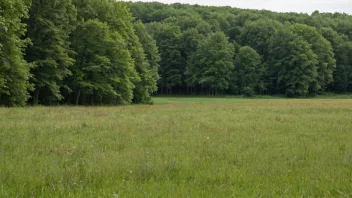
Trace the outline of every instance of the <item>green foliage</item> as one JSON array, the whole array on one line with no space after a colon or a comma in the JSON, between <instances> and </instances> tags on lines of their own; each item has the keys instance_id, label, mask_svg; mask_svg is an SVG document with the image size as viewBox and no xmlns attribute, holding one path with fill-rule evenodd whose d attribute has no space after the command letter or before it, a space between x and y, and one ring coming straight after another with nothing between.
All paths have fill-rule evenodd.
<instances>
[{"instance_id":1,"label":"green foliage","mask_svg":"<svg viewBox=\"0 0 352 198\"><path fill-rule=\"evenodd\" d=\"M76 53L76 62L70 84L71 89L74 90L76 97L76 104L86 104L88 98L90 99L90 103L94 104L94 102L112 104L121 104L130 103L133 98L133 91L134 85L132 81L137 75L137 74L133 66L133 61L125 43L120 34L110 29L108 25L97 20L89 20L79 26L73 34L72 41L72 46Z\"/></svg>"},{"instance_id":2,"label":"green foliage","mask_svg":"<svg viewBox=\"0 0 352 198\"><path fill-rule=\"evenodd\" d=\"M60 92L60 89L65 87L62 82L65 77L71 75L70 67L73 65L75 60L72 57L73 53L69 46L69 34L75 29L76 13L77 15L76 9L70 0L33 0L32 5L29 12L30 16L27 22L27 37L31 39L32 45L26 49L26 60L35 64L35 67L30 71L33 75L32 81L35 86L35 91L33 94L33 100L34 104L38 104L39 101L44 104L54 100L60 100L63 98Z\"/></svg>"},{"instance_id":3,"label":"green foliage","mask_svg":"<svg viewBox=\"0 0 352 198\"><path fill-rule=\"evenodd\" d=\"M25 33L26 25L22 21L23 19L28 17L27 12L28 12L29 2L24 0L2 0L0 3L0 106L4 105L9 106L24 106L29 96L28 90L32 89L31 85L28 81L31 76L29 72L31 65L26 62L23 57L23 51L28 43L28 39L22 39Z\"/></svg>"},{"instance_id":4,"label":"green foliage","mask_svg":"<svg viewBox=\"0 0 352 198\"><path fill-rule=\"evenodd\" d=\"M182 35L179 26L172 26L168 24L160 23L149 23L146 27L150 35L152 35L156 40L157 45L159 49L161 59L159 72L160 76L159 84L161 91L165 88L167 88L168 92L172 92L172 87L178 86L182 85L183 73L185 65L185 61L181 53L181 43Z\"/></svg>"},{"instance_id":5,"label":"green foliage","mask_svg":"<svg viewBox=\"0 0 352 198\"><path fill-rule=\"evenodd\" d=\"M314 91L320 90L324 91L329 84L333 81L333 72L336 67L336 61L334 57L333 49L330 42L323 37L314 27L310 27L306 25L302 24L293 24L294 32L304 38L311 46L312 50L317 56L318 61L317 70L318 76L316 81L312 83L317 84L313 86L318 88L315 90L311 90Z\"/></svg>"},{"instance_id":6,"label":"green foliage","mask_svg":"<svg viewBox=\"0 0 352 198\"><path fill-rule=\"evenodd\" d=\"M271 20L266 19L262 19L255 21L251 21L245 24L243 28L239 37L240 44L245 45L251 46L254 49L261 55L263 56L263 60L264 62L268 61L269 57L269 47L271 40L272 36L276 33L277 29L281 27L283 25L279 23L279 22Z\"/></svg>"},{"instance_id":7,"label":"green foliage","mask_svg":"<svg viewBox=\"0 0 352 198\"><path fill-rule=\"evenodd\" d=\"M210 94L217 94L219 90L224 90L228 89L231 72L234 67L233 63L234 51L234 47L232 43L229 43L228 39L223 32L216 32L211 34L206 38L199 44L196 52L192 56L186 73L189 77L188 81L192 83L190 84L196 83L200 85L204 88L208 88Z\"/></svg>"},{"instance_id":8,"label":"green foliage","mask_svg":"<svg viewBox=\"0 0 352 198\"><path fill-rule=\"evenodd\" d=\"M194 53L196 52L198 46L204 39L204 35L199 33L200 32L196 29L194 27L183 32L182 37L182 46L183 52L187 57L187 59Z\"/></svg>"},{"instance_id":9,"label":"green foliage","mask_svg":"<svg viewBox=\"0 0 352 198\"><path fill-rule=\"evenodd\" d=\"M113 104L150 103L151 97L157 91L162 94L243 94L245 88L257 94L285 94L291 97L297 97L321 94L325 91L343 93L352 91L352 15L338 13L321 13L317 11L310 15L294 13L279 13L263 10L247 10L228 7L220 7L192 5L177 3L169 5L155 2L149 3L137 3L106 0L3 0L0 5L0 105L13 106L29 103L50 105L55 104Z\"/></svg>"},{"instance_id":10,"label":"green foliage","mask_svg":"<svg viewBox=\"0 0 352 198\"><path fill-rule=\"evenodd\" d=\"M270 55L271 59L270 63L272 66L270 69L270 73L276 87L277 93L285 93L288 97L305 96L309 95L309 89L315 90L317 89L317 85L313 83L317 80L318 73L317 72L317 65L318 63L316 54L312 50L307 42L303 38L298 35L293 33L291 24L285 24L285 26L279 29L272 39L270 47Z\"/></svg>"},{"instance_id":11,"label":"green foliage","mask_svg":"<svg viewBox=\"0 0 352 198\"><path fill-rule=\"evenodd\" d=\"M352 90L352 42L346 39L343 39L342 43L339 44L337 51L337 56L336 56L338 61L336 70L334 74L334 78L335 80L334 84L335 90L339 91L340 92L351 92Z\"/></svg>"},{"instance_id":12,"label":"green foliage","mask_svg":"<svg viewBox=\"0 0 352 198\"><path fill-rule=\"evenodd\" d=\"M141 81L137 86L135 90L134 98L135 102L140 103L149 103L151 99L150 96L153 93L157 91L157 82L160 78L158 73L160 57L157 45L155 40L148 33L145 28L144 24L140 22L136 22L134 26L135 31L143 48L143 55L141 55L143 59L143 63L145 64L146 68L140 71Z\"/></svg>"},{"instance_id":13,"label":"green foliage","mask_svg":"<svg viewBox=\"0 0 352 198\"><path fill-rule=\"evenodd\" d=\"M242 93L244 97L253 97L255 94L255 92L252 87L248 86L249 87L245 87L242 89Z\"/></svg>"},{"instance_id":14,"label":"green foliage","mask_svg":"<svg viewBox=\"0 0 352 198\"><path fill-rule=\"evenodd\" d=\"M122 69L119 75L126 76L118 80L120 88L115 88L116 93L119 97L116 103L129 103L132 101L135 103L146 103L150 101L150 95L157 90L157 80L159 79L158 70L158 63L160 59L158 53L155 42L151 36L147 34L143 24L141 23L133 25L133 19L126 6L125 3L117 2L113 2L106 0L75 0L75 4L78 8L78 18L80 21L95 20L105 23L111 31L119 34L120 39L116 44L119 49L128 51L130 57L128 58L115 56L110 58L111 60L116 62L114 68L131 68L126 71ZM102 103L110 103L115 100L114 96L108 100L99 101ZM129 93L133 88L133 94ZM75 95L81 95L76 91ZM118 61L113 59L122 59ZM94 39L94 37L90 37L90 39ZM131 64L133 66L125 66ZM100 35L94 35L98 37ZM84 96L82 100L84 101Z\"/></svg>"},{"instance_id":15,"label":"green foliage","mask_svg":"<svg viewBox=\"0 0 352 198\"><path fill-rule=\"evenodd\" d=\"M337 32L330 28L323 28L319 30L323 36L330 42L333 48L335 54L336 64L336 69L333 74L334 81L329 89L342 93L349 91L350 93L352 90L352 60L351 56L352 52L352 43L346 35L342 35L337 33Z\"/></svg>"},{"instance_id":16,"label":"green foliage","mask_svg":"<svg viewBox=\"0 0 352 198\"><path fill-rule=\"evenodd\" d=\"M231 85L237 86L231 90L238 90L239 94L242 94L250 96L254 95L255 92L262 93L264 88L264 84L263 79L265 71L261 62L261 58L259 54L255 50L248 46L240 48L238 53L236 54L235 63L235 67L232 73L231 77L232 77L231 81L232 81Z\"/></svg>"},{"instance_id":17,"label":"green foliage","mask_svg":"<svg viewBox=\"0 0 352 198\"><path fill-rule=\"evenodd\" d=\"M161 68L165 68L161 76L172 76L177 83L159 83L160 87L166 86L170 89L181 89L181 93L186 94L195 92L204 94L206 90L202 88L198 82L202 79L203 71L191 66L195 62L200 61L201 57L196 57L196 49L203 40L202 36L206 37L214 32L222 32L228 37L230 41L245 46L251 46L261 57L262 83L254 91L264 94L279 94L286 93L291 96L303 96L319 94L326 90L330 91L345 92L351 90L350 81L350 65L348 44L342 44L350 42L352 26L350 22L352 18L350 15L337 13L333 14L316 12L311 15L292 13L276 13L268 11L245 10L227 7L210 7L182 4L173 4L169 5L158 3L128 3L133 15L144 22L148 23L147 26L156 22L174 27L175 29L179 28L183 39L181 50L175 43L180 41L166 39L162 36L155 36L157 43L167 43L174 46L172 55L161 56L161 62L172 62L174 66L166 67L164 63ZM273 46L279 43L273 38L280 29L288 28L297 39L291 38L291 34L280 34L289 38L278 38L293 43L291 47L286 47L281 42L282 50L276 45L276 52L273 52ZM229 84L229 89L224 89L228 93L241 93L241 81L232 80ZM337 33L337 41L333 41L324 32L326 28ZM288 66L294 69L297 65L296 71L301 71L291 75L291 69L287 70ZM282 77L286 75L286 82L291 81L288 90ZM287 73L279 78L278 73ZM309 68L306 75L303 68ZM165 70L172 73L165 75ZM186 73L186 78L181 75ZM154 20L151 16L157 16ZM302 58L302 54L307 55ZM236 73L236 69L232 72Z\"/></svg>"}]
</instances>

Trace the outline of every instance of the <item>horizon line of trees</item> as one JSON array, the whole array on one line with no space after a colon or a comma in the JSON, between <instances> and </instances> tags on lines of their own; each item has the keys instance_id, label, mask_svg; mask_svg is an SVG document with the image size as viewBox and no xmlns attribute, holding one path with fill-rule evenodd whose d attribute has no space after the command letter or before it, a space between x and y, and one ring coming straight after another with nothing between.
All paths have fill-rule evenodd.
<instances>
[{"instance_id":1,"label":"horizon line of trees","mask_svg":"<svg viewBox=\"0 0 352 198\"><path fill-rule=\"evenodd\" d=\"M27 104L40 104L44 105L61 104L73 104L77 105L150 103L152 94L230 94L251 96L257 94L284 94L288 97L303 97L319 94L326 91L340 93L352 92L352 15L338 13L323 13L315 12L311 15L292 13L278 13L267 11L247 10L228 7L219 7L179 4L118 2L113 0L1 0L0 5L0 106L23 106Z\"/></svg>"},{"instance_id":2,"label":"horizon line of trees","mask_svg":"<svg viewBox=\"0 0 352 198\"><path fill-rule=\"evenodd\" d=\"M352 92L352 16L344 13L321 13L317 11L310 15L294 13L279 13L268 11L250 10L227 7L203 6L176 3L169 5L155 2L149 3L140 2L136 3L129 2L128 6L137 20L141 20L145 25L147 30L155 39L160 52L161 59L159 73L161 78L158 82L158 94L230 94L250 96L256 94L283 94L289 97L302 97L313 96L327 91L338 93Z\"/></svg>"}]
</instances>

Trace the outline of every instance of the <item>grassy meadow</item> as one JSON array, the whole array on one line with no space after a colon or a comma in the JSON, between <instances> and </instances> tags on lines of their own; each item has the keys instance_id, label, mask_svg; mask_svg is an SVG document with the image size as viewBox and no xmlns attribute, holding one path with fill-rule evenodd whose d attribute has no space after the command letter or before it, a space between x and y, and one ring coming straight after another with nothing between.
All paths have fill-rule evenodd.
<instances>
[{"instance_id":1,"label":"grassy meadow","mask_svg":"<svg viewBox=\"0 0 352 198\"><path fill-rule=\"evenodd\" d=\"M162 97L154 99L156 105L138 105L114 107L48 107L0 108L0 197L137 197L352 197L352 98L342 99L296 99L264 98L254 99L232 98L172 98Z\"/></svg>"}]
</instances>

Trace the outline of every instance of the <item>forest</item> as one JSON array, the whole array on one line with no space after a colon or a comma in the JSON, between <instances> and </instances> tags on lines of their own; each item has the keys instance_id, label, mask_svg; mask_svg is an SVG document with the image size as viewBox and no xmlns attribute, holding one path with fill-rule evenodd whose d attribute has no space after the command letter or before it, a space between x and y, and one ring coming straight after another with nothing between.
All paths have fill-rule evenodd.
<instances>
[{"instance_id":1,"label":"forest","mask_svg":"<svg viewBox=\"0 0 352 198\"><path fill-rule=\"evenodd\" d=\"M151 103L151 96L157 94L208 95L243 95L249 97L255 95L283 95L289 97L311 97L325 92L342 93L352 92L352 16L344 13L321 13L317 11L311 14L297 13L279 13L263 10L250 10L227 7L215 7L183 4L141 3L125 2L109 0L1 0L0 5L0 106L10 106L70 104L81 105Z\"/></svg>"}]
</instances>

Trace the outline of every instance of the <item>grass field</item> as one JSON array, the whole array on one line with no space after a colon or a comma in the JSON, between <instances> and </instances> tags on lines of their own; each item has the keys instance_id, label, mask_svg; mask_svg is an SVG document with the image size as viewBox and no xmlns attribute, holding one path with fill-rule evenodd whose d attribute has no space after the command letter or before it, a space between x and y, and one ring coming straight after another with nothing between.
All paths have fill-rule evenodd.
<instances>
[{"instance_id":1,"label":"grass field","mask_svg":"<svg viewBox=\"0 0 352 198\"><path fill-rule=\"evenodd\" d=\"M56 107L0 108L0 197L163 197L352 197L352 99L303 99L297 100L264 98L260 99L225 98L155 98L155 105L142 105L115 107Z\"/></svg>"}]
</instances>

